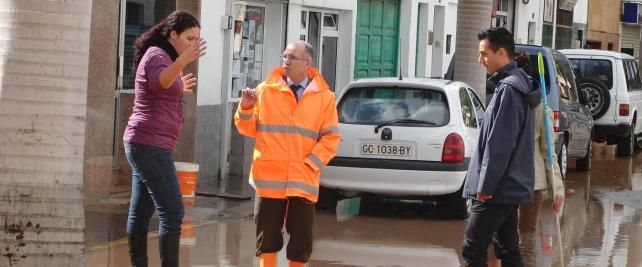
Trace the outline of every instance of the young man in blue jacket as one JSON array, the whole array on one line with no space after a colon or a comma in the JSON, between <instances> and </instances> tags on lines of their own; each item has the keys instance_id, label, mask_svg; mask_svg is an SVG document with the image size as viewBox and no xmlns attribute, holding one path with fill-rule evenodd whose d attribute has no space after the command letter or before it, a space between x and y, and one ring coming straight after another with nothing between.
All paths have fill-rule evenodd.
<instances>
[{"instance_id":1,"label":"young man in blue jacket","mask_svg":"<svg viewBox=\"0 0 642 267\"><path fill-rule=\"evenodd\" d=\"M530 202L533 195L534 181L534 115L533 108L539 104L540 96L537 83L513 62L515 47L512 34L504 28L492 28L479 34L479 61L491 76L489 80L496 85L494 94L483 117L477 147L472 157L463 191L463 197L472 199L471 215L466 229L462 255L467 266L487 266L487 247L492 241L503 266L524 266L519 249L518 220L518 204Z\"/></svg>"}]
</instances>

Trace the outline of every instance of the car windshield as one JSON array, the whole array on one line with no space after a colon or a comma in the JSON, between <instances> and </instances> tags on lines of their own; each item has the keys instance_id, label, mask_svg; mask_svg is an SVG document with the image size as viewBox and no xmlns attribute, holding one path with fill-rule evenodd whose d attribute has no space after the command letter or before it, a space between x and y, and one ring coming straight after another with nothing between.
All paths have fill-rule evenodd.
<instances>
[{"instance_id":1,"label":"car windshield","mask_svg":"<svg viewBox=\"0 0 642 267\"><path fill-rule=\"evenodd\" d=\"M575 70L583 77L597 79L604 83L609 89L613 87L612 66L611 62L608 60L586 59L570 59L572 65Z\"/></svg>"},{"instance_id":2,"label":"car windshield","mask_svg":"<svg viewBox=\"0 0 642 267\"><path fill-rule=\"evenodd\" d=\"M351 88L344 96L338 105L339 119L340 123L355 124L376 125L393 120L400 120L398 124L404 124L404 126L429 127L437 127L446 125L449 121L449 111L446 96L441 92L434 90L397 87L360 87L356 88ZM411 120L417 120L429 122L430 123L411 123ZM409 119L405 121L402 119Z\"/></svg>"}]
</instances>

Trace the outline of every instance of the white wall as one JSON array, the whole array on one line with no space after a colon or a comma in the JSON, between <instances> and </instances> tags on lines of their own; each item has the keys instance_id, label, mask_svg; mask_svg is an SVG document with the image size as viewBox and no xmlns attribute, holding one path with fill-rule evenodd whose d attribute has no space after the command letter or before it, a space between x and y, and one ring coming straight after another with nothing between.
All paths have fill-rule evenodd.
<instances>
[{"instance_id":1,"label":"white wall","mask_svg":"<svg viewBox=\"0 0 642 267\"><path fill-rule=\"evenodd\" d=\"M405 77L411 77L415 76L415 62L416 54L417 32L417 28L418 0L402 0L400 8L399 27L399 57L398 62L401 69L401 75Z\"/></svg>"},{"instance_id":2,"label":"white wall","mask_svg":"<svg viewBox=\"0 0 642 267\"><path fill-rule=\"evenodd\" d=\"M528 28L530 22L536 22L535 44L541 45L542 41L543 21L543 12L542 14L544 0L530 0L528 4L523 4L522 0L517 0L516 3L517 4L515 18L515 25L513 34L516 44L528 44Z\"/></svg>"},{"instance_id":3,"label":"white wall","mask_svg":"<svg viewBox=\"0 0 642 267\"><path fill-rule=\"evenodd\" d=\"M310 7L328 8L338 10L351 10L356 12L357 8L357 1L355 0L349 1L351 0L289 0L290 4L298 4Z\"/></svg>"},{"instance_id":4,"label":"white wall","mask_svg":"<svg viewBox=\"0 0 642 267\"><path fill-rule=\"evenodd\" d=\"M574 8L573 21L574 23L583 24L587 24L588 16L588 0L578 0Z\"/></svg>"},{"instance_id":5,"label":"white wall","mask_svg":"<svg viewBox=\"0 0 642 267\"><path fill-rule=\"evenodd\" d=\"M285 41L284 37L286 34L284 27L285 14L286 10L283 4L279 2L269 2L266 7L266 24L264 35L269 38L264 38L264 48L263 55L264 59L262 69L263 67L263 76L265 79L273 69L281 64L281 59L280 55L285 47L284 42ZM298 15L300 20L300 9Z\"/></svg>"},{"instance_id":6,"label":"white wall","mask_svg":"<svg viewBox=\"0 0 642 267\"><path fill-rule=\"evenodd\" d=\"M197 106L210 105L221 105L221 96L223 67L228 65L223 55L225 44L225 35L226 31L222 29L221 19L226 13L226 1L202 1L201 6L202 13L201 20L202 29L201 30L201 37L207 40L207 54L199 59L198 76L198 87Z\"/></svg>"},{"instance_id":7,"label":"white wall","mask_svg":"<svg viewBox=\"0 0 642 267\"><path fill-rule=\"evenodd\" d=\"M356 0L353 9L342 11L339 17L339 27L340 31L338 43L338 56L336 74L336 86L335 91L338 95L347 84L354 79L355 51L355 47L356 41L355 37L356 33L356 23L357 11Z\"/></svg>"},{"instance_id":8,"label":"white wall","mask_svg":"<svg viewBox=\"0 0 642 267\"><path fill-rule=\"evenodd\" d=\"M443 57L441 75L446 72L451 59L454 54L456 37L457 13L457 0L444 1L432 0L402 0L400 14L400 34L401 40L399 61L402 69L402 76L415 77L415 61L425 61L425 73L418 73L418 76L431 77L433 64L432 63L434 45L429 45L426 41L425 58L416 58L417 54L417 29L419 4L428 4L428 25L427 29L418 29L428 32L434 32L435 26L435 5L443 6L446 8L445 12L446 16L445 20L437 23L444 23L444 29L443 40L439 40L444 44L441 46ZM452 35L451 44L451 53L446 55L446 35ZM428 38L428 34L425 34L425 38Z\"/></svg>"},{"instance_id":9,"label":"white wall","mask_svg":"<svg viewBox=\"0 0 642 267\"><path fill-rule=\"evenodd\" d=\"M457 18L458 6L457 1L450 1L446 9L446 18L447 22L445 26L445 36L451 35L450 54L446 54L446 45L444 42L444 63L442 73L446 73L446 72L454 54L456 45Z\"/></svg>"}]
</instances>

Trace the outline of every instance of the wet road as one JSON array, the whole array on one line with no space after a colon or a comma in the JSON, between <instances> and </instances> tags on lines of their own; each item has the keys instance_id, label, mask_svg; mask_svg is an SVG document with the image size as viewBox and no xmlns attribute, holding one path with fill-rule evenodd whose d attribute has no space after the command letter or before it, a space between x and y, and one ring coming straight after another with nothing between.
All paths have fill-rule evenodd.
<instances>
[{"instance_id":1,"label":"wet road","mask_svg":"<svg viewBox=\"0 0 642 267\"><path fill-rule=\"evenodd\" d=\"M435 205L408 201L379 201L368 199L353 198L339 202L336 213L317 212L315 226L315 246L310 265L314 267L325 266L461 266L461 247L466 220L444 219ZM566 183L566 204L561 220L564 262L566 266L642 266L642 153L638 151L631 157L614 157L614 147L595 144L594 149L593 170L589 172L572 171L573 162ZM181 240L181 266L257 266L254 250L254 225L251 218L252 205L250 201L224 201L218 198L196 198L196 203L190 203ZM83 251L66 253L78 259L84 258L84 263L71 264L67 266L129 266L124 235L126 209L118 208L113 210L85 209L85 247ZM538 252L537 266L560 266L559 257L550 203L546 203L532 248ZM151 233L148 250L151 266L158 266L158 248L156 235ZM13 262L14 266L35 266L20 264L26 262L30 255ZM279 253L281 266L285 266L285 255ZM7 261L0 261L0 266L6 266Z\"/></svg>"}]
</instances>

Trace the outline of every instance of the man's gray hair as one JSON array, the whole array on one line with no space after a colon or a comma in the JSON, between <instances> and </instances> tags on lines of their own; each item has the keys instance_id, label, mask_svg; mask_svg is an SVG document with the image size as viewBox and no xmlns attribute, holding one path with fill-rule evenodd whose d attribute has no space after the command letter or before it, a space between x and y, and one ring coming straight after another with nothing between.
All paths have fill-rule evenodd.
<instances>
[{"instance_id":1,"label":"man's gray hair","mask_svg":"<svg viewBox=\"0 0 642 267\"><path fill-rule=\"evenodd\" d=\"M305 46L305 51L306 55L310 57L312 59L314 59L314 49L312 45L307 42L303 42L304 48Z\"/></svg>"}]
</instances>

